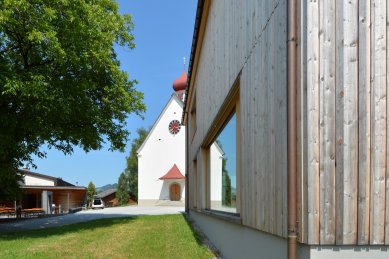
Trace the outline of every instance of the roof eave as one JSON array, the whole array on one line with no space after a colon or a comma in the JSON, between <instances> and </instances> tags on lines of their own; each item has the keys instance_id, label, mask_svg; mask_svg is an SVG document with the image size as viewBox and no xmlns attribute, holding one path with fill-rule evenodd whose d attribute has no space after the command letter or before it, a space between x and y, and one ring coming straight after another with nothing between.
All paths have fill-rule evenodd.
<instances>
[{"instance_id":1,"label":"roof eave","mask_svg":"<svg viewBox=\"0 0 389 259\"><path fill-rule=\"evenodd\" d=\"M62 189L71 190L84 190L88 189L86 187L76 186L48 186L30 185L25 185L20 187L23 189L41 189L52 190L56 189L58 190Z\"/></svg>"},{"instance_id":2,"label":"roof eave","mask_svg":"<svg viewBox=\"0 0 389 259\"><path fill-rule=\"evenodd\" d=\"M198 40L199 36L201 21L202 19L205 0L198 0L198 2L196 14L196 18L194 28L192 43L190 59L189 63L187 80L185 94L184 106L182 118L182 124L184 125L186 124L187 114L188 113L187 109L187 105L189 94L189 88L191 81L194 62L195 57L196 53Z\"/></svg>"}]
</instances>

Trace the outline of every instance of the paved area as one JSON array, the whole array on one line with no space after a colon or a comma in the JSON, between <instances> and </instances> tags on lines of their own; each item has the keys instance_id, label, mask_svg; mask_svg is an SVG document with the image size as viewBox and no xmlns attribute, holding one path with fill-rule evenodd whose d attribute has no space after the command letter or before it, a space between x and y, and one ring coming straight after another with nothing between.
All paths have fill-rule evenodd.
<instances>
[{"instance_id":1,"label":"paved area","mask_svg":"<svg viewBox=\"0 0 389 259\"><path fill-rule=\"evenodd\" d=\"M126 217L131 216L153 215L176 214L184 212L184 207L160 206L149 207L143 206L128 206L124 207L106 208L105 209L81 211L76 213L44 218L37 218L21 220L4 223L0 223L0 233L5 233L23 230L42 229L52 227L60 226L93 220L97 219L108 218Z\"/></svg>"}]
</instances>

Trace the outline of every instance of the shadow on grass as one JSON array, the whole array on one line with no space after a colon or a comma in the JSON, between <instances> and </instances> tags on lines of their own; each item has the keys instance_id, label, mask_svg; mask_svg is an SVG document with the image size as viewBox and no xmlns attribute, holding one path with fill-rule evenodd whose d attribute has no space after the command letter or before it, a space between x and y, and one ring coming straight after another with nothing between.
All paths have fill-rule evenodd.
<instances>
[{"instance_id":1,"label":"shadow on grass","mask_svg":"<svg viewBox=\"0 0 389 259\"><path fill-rule=\"evenodd\" d=\"M113 225L128 223L137 219L139 216L132 216L128 217L120 217L97 219L89 221L71 224L60 226L50 227L42 229L28 230L19 230L14 232L10 232L2 234L0 234L0 241L7 241L20 239L25 238L41 238L45 237L62 235L64 234L81 232L87 230L94 230L99 228L110 227L115 226Z\"/></svg>"},{"instance_id":2,"label":"shadow on grass","mask_svg":"<svg viewBox=\"0 0 389 259\"><path fill-rule=\"evenodd\" d=\"M196 242L200 245L204 245L204 236L200 234L198 230L196 230L194 226L192 221L190 220L188 215L185 213L181 213L186 222L190 229L192 233L196 240Z\"/></svg>"},{"instance_id":3,"label":"shadow on grass","mask_svg":"<svg viewBox=\"0 0 389 259\"><path fill-rule=\"evenodd\" d=\"M201 231L200 227L198 227L194 221L189 218L188 214L184 213L182 213L182 215L184 218L192 233L195 238L198 245L207 247L210 251L214 254L215 258L221 258L221 256L220 252L208 239L205 234Z\"/></svg>"}]
</instances>

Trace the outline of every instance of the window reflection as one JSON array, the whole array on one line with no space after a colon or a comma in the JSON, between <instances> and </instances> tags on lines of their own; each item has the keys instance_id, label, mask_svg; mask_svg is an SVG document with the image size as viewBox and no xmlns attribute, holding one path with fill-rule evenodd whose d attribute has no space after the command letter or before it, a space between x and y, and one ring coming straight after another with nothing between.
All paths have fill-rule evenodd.
<instances>
[{"instance_id":1,"label":"window reflection","mask_svg":"<svg viewBox=\"0 0 389 259\"><path fill-rule=\"evenodd\" d=\"M215 141L211 145L209 150L210 172L210 187L211 209L235 213L237 212L236 207L236 117L235 113L224 128L219 134Z\"/></svg>"}]
</instances>

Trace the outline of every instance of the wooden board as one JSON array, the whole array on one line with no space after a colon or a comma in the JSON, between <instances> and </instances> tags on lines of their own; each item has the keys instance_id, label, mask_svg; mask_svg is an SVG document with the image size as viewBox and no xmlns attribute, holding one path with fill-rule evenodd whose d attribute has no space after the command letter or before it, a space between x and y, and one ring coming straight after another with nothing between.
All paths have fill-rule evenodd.
<instances>
[{"instance_id":1,"label":"wooden board","mask_svg":"<svg viewBox=\"0 0 389 259\"><path fill-rule=\"evenodd\" d=\"M335 148L336 144L335 133L335 68L335 55L336 51L335 36L335 0L320 1L320 28L322 28L322 33L320 33L320 111L320 244L335 244Z\"/></svg>"},{"instance_id":2,"label":"wooden board","mask_svg":"<svg viewBox=\"0 0 389 259\"><path fill-rule=\"evenodd\" d=\"M344 117L344 82L343 78L344 70L343 58L344 52L343 43L344 39L343 10L343 1L336 1L336 62L335 64L336 68L336 138L336 181L335 185L336 197L336 244L342 244L343 228L343 220L344 202L343 198L344 190L343 176L344 172L344 151L343 147L344 139L343 133L344 131L343 127Z\"/></svg>"},{"instance_id":3,"label":"wooden board","mask_svg":"<svg viewBox=\"0 0 389 259\"><path fill-rule=\"evenodd\" d=\"M343 33L344 37L343 50L343 75L338 75L343 77L344 93L343 100L344 98L343 109L343 144L339 146L343 147L343 198L343 210L342 214L343 220L342 237L339 243L346 244L356 244L357 222L357 192L358 170L358 15L358 0L350 0L343 3Z\"/></svg>"},{"instance_id":4,"label":"wooden board","mask_svg":"<svg viewBox=\"0 0 389 259\"><path fill-rule=\"evenodd\" d=\"M372 148L371 151L371 164L372 168L371 177L371 197L370 220L370 244L383 244L384 240L385 196L385 184L386 162L386 133L387 121L386 123L387 112L386 108L387 102L386 98L387 94L386 85L386 0L373 0L371 8L371 28L372 32L371 51L371 64L372 82L371 84L372 94L371 141Z\"/></svg>"},{"instance_id":5,"label":"wooden board","mask_svg":"<svg viewBox=\"0 0 389 259\"><path fill-rule=\"evenodd\" d=\"M307 24L307 46L310 46L307 51L307 124L307 134L308 156L307 154L308 163L307 174L308 194L307 198L308 202L307 212L308 216L308 242L311 244L319 244L319 215L320 211L319 190L319 174L320 152L319 117L319 107L320 103L319 86L319 31L319 4L315 1L309 1L307 8L307 18L309 22Z\"/></svg>"},{"instance_id":6,"label":"wooden board","mask_svg":"<svg viewBox=\"0 0 389 259\"><path fill-rule=\"evenodd\" d=\"M370 111L371 107L370 97L370 32L370 0L360 1L359 6L359 58L358 63L359 69L358 73L359 87L359 115L359 130L358 145L359 166L358 170L359 174L358 181L358 234L357 243L361 245L365 245L369 243L370 199L370 180L371 164L370 155L371 151L370 130L370 125L371 115Z\"/></svg>"},{"instance_id":7,"label":"wooden board","mask_svg":"<svg viewBox=\"0 0 389 259\"><path fill-rule=\"evenodd\" d=\"M388 36L389 30L389 5L387 1L386 3L386 55L386 81L387 93L389 93L389 75L388 77L389 71L389 53L387 48L389 47L389 34ZM385 223L385 244L388 245L389 243L389 171L387 167L386 169L386 211L385 216L386 214ZM387 131L387 147L386 151L387 155L386 164L388 168L389 162L389 153L388 151L389 135ZM387 117L389 113L389 108L387 103ZM387 130L389 126L389 122L387 118Z\"/></svg>"}]
</instances>

